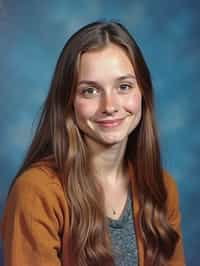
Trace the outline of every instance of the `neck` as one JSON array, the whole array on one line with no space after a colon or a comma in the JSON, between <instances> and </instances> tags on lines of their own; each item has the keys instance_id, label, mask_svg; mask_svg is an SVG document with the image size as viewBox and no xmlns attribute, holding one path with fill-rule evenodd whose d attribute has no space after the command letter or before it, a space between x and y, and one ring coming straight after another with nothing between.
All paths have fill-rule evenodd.
<instances>
[{"instance_id":1,"label":"neck","mask_svg":"<svg viewBox=\"0 0 200 266\"><path fill-rule=\"evenodd\" d=\"M117 183L121 181L125 178L124 170L124 158L127 141L126 139L122 142L112 145L103 145L94 141L90 139L86 141L87 145L90 156L90 162L96 176L102 185L103 184L108 183L113 184Z\"/></svg>"}]
</instances>

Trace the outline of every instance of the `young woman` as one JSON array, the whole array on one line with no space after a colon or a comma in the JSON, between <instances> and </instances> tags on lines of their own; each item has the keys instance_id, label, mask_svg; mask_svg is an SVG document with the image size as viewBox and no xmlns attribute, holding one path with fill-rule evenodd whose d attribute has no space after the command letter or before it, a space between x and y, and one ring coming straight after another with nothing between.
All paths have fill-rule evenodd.
<instances>
[{"instance_id":1,"label":"young woman","mask_svg":"<svg viewBox=\"0 0 200 266\"><path fill-rule=\"evenodd\" d=\"M25 160L10 189L2 221L2 232L5 266L98 266L125 265L156 266L167 265L180 266L185 265L180 224L180 215L177 190L174 180L162 168L153 110L153 96L151 78L141 52L134 39L121 24L113 22L95 22L82 28L69 39L61 53L55 71L50 89L34 139Z\"/></svg>"}]
</instances>

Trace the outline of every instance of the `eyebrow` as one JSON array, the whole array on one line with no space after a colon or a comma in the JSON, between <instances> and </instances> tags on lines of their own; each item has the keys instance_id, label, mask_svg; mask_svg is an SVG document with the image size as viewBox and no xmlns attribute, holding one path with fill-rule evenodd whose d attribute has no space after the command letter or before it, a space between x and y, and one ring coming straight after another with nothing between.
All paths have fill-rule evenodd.
<instances>
[{"instance_id":1,"label":"eyebrow","mask_svg":"<svg viewBox=\"0 0 200 266\"><path fill-rule=\"evenodd\" d=\"M121 76L116 79L116 81L121 81L127 79L132 79L136 80L136 76L132 74L126 74L128 75ZM80 80L82 81L78 82L78 85L85 84L89 84L94 85L98 84L98 82L89 80Z\"/></svg>"},{"instance_id":2,"label":"eyebrow","mask_svg":"<svg viewBox=\"0 0 200 266\"><path fill-rule=\"evenodd\" d=\"M131 79L132 79L136 80L136 76L132 74L127 74L127 75L119 77L119 78L116 79L118 80Z\"/></svg>"}]
</instances>

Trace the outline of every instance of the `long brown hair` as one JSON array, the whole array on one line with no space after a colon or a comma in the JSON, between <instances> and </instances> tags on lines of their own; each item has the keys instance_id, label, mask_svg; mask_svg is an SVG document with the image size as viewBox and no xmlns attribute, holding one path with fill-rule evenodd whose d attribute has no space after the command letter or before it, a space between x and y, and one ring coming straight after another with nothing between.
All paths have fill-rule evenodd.
<instances>
[{"instance_id":1,"label":"long brown hair","mask_svg":"<svg viewBox=\"0 0 200 266\"><path fill-rule=\"evenodd\" d=\"M87 150L80 131L77 127L74 119L73 104L78 73L78 67L81 54L92 49L102 48L111 42L123 48L127 53L134 67L138 84L142 93L142 117L138 127L129 135L125 156L125 160L131 164L134 170L140 205L140 226L145 246L145 265L152 266L166 265L167 260L172 256L179 236L168 224L166 216L166 207L167 193L164 183L158 140L154 118L152 84L150 74L139 47L124 26L116 22L99 22L89 24L82 28L69 39L63 49L58 60L49 91L36 132L23 164L17 175L17 177L34 163L39 162L47 158L53 158L55 166L59 174L69 206L70 212L70 248L73 264L78 266L99 265L115 265L111 252L107 223L105 218L103 194L101 188L93 177L88 160Z\"/></svg>"}]
</instances>

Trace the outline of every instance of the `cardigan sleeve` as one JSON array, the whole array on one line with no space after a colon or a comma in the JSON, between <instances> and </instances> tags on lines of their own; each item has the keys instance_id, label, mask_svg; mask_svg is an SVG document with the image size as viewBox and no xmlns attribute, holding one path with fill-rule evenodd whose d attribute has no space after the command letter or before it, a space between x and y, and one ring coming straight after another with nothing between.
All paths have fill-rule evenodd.
<instances>
[{"instance_id":1,"label":"cardigan sleeve","mask_svg":"<svg viewBox=\"0 0 200 266\"><path fill-rule=\"evenodd\" d=\"M2 233L3 245L4 265L7 266L48 266L61 266L60 251L61 253L61 239L60 239L62 224L62 215L58 212L59 206L57 206L56 195L52 188L52 184L46 184L41 180L45 179L45 174L40 171L35 171L35 181L34 178L34 174L21 177L19 177L11 191L6 205L2 222Z\"/></svg>"},{"instance_id":2,"label":"cardigan sleeve","mask_svg":"<svg viewBox=\"0 0 200 266\"><path fill-rule=\"evenodd\" d=\"M179 195L176 183L175 182L171 176L166 173L165 174L166 182L167 186L168 198L167 203L167 207L168 219L169 223L172 227L179 235L180 237L177 244L173 255L169 262L168 266L182 266L186 265L185 263L185 259L183 247L183 239L181 229L181 216L179 202Z\"/></svg>"}]
</instances>

